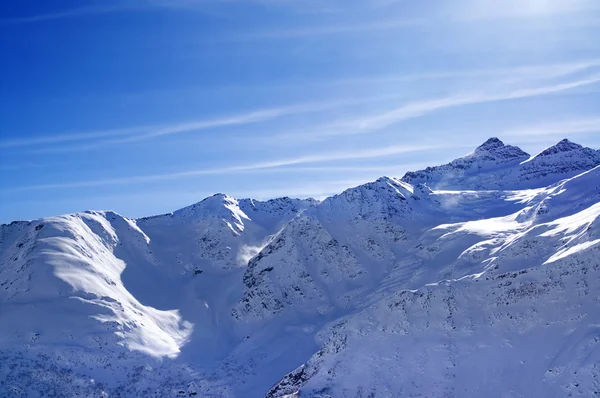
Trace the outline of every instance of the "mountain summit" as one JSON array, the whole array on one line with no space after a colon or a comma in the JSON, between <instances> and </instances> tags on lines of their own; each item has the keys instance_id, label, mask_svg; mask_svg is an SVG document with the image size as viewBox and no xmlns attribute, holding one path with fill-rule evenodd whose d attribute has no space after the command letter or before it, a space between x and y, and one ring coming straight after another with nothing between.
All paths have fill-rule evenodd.
<instances>
[{"instance_id":1,"label":"mountain summit","mask_svg":"<svg viewBox=\"0 0 600 398\"><path fill-rule=\"evenodd\" d=\"M505 145L501 140L495 137L492 137L475 149L473 157L482 156L488 156L500 159L517 159L515 158L521 159L529 156L526 152L522 151L519 147L509 145Z\"/></svg>"},{"instance_id":2,"label":"mountain summit","mask_svg":"<svg viewBox=\"0 0 600 398\"><path fill-rule=\"evenodd\" d=\"M548 148L541 152L538 156L547 156L557 154L562 152L566 152L580 150L584 149L584 147L578 144L572 142L567 139L563 139L555 145Z\"/></svg>"},{"instance_id":3,"label":"mountain summit","mask_svg":"<svg viewBox=\"0 0 600 398\"><path fill-rule=\"evenodd\" d=\"M478 147L476 148L475 152L486 150L488 151L491 150L504 147L505 145L499 138L495 137L491 137Z\"/></svg>"}]
</instances>

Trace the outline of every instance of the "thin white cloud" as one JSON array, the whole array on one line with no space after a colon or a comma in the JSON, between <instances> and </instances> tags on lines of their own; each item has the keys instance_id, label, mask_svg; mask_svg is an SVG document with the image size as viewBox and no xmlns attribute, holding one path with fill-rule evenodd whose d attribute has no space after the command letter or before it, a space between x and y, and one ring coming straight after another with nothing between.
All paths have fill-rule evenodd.
<instances>
[{"instance_id":1,"label":"thin white cloud","mask_svg":"<svg viewBox=\"0 0 600 398\"><path fill-rule=\"evenodd\" d=\"M122 4L118 5L113 5L91 6L82 7L60 11L52 13L34 15L25 17L21 17L0 19L0 26L4 25L23 24L47 21L51 20L71 18L90 15L104 14L109 13L126 10L135 8L130 4Z\"/></svg>"},{"instance_id":2,"label":"thin white cloud","mask_svg":"<svg viewBox=\"0 0 600 398\"><path fill-rule=\"evenodd\" d=\"M219 119L209 120L204 120L186 123L176 124L155 129L145 133L131 136L124 138L106 141L107 144L132 142L145 140L150 138L213 128L251 124L275 119L282 116L289 115L294 113L301 112L300 108L289 107L289 108L270 109L247 113ZM302 109L307 111L307 108Z\"/></svg>"},{"instance_id":3,"label":"thin white cloud","mask_svg":"<svg viewBox=\"0 0 600 398\"><path fill-rule=\"evenodd\" d=\"M514 83L527 80L536 80L551 79L563 77L588 70L595 67L600 67L600 59L590 59L576 62L564 63L545 65L534 65L518 66L510 68L498 68L467 70L463 69L431 72L415 73L411 73L399 75L377 76L365 76L342 79L332 79L328 81L317 81L303 82L303 84L330 85L407 82L423 80L448 79L459 78L472 78L491 77L502 79L502 83Z\"/></svg>"},{"instance_id":4,"label":"thin white cloud","mask_svg":"<svg viewBox=\"0 0 600 398\"><path fill-rule=\"evenodd\" d=\"M325 101L320 101L312 103L286 106L278 108L265 109L214 120L204 120L187 123L176 124L160 128L154 129L146 133L134 135L125 138L107 141L104 143L122 143L139 141L161 136L228 126L243 125L258 123L273 120L281 117L305 113L320 112L334 108L358 104L381 101L393 98L397 96L377 96L379 97L361 98L348 98L339 100Z\"/></svg>"},{"instance_id":5,"label":"thin white cloud","mask_svg":"<svg viewBox=\"0 0 600 398\"><path fill-rule=\"evenodd\" d=\"M535 79L549 79L562 77L584 71L594 67L600 67L600 58L594 59L593 58L569 62L550 64L530 64L499 68L437 70L418 72L407 72L388 75L381 74L373 75L355 75L348 77L331 76L324 79L315 78L305 79L288 78L284 81L280 80L272 81L267 85L262 83L239 85L228 85L209 88L202 86L195 85L177 88L149 90L126 94L120 97L128 101L153 96L181 96L201 91L209 94L227 92L231 95L258 90L292 90L302 88L322 88L328 86L353 86L409 82L415 82L425 80L438 80L462 78L479 78L502 79L502 82L514 82ZM384 96L373 100L385 100ZM292 107L299 105L288 105Z\"/></svg>"},{"instance_id":6,"label":"thin white cloud","mask_svg":"<svg viewBox=\"0 0 600 398\"><path fill-rule=\"evenodd\" d=\"M364 7L355 8L354 12L363 16L362 20L306 26L274 28L255 31L247 31L217 38L216 41L243 41L268 39L288 39L384 31L391 31L417 27L422 27L446 25L453 25L497 19L528 19L543 16L550 16L598 10L600 6L596 0L575 0L571 1L555 0L530 0L526 2L518 0L511 0L507 3L494 0L484 1L462 1L460 7L453 5L449 11L443 13L443 7L438 7L441 12L431 13L425 18L399 18L383 20L366 17L369 8L377 8L373 1L363 3ZM588 19L576 18L574 24L585 24ZM327 8L323 7L322 10L340 11L342 8L331 7ZM265 0L264 3L276 3L283 4L279 0ZM394 4L398 4L402 0L392 0L382 3ZM395 14L402 15L402 11L396 11ZM308 1L303 3L304 7L308 5ZM349 7L344 3L346 11ZM567 22L572 22L568 20L559 23Z\"/></svg>"},{"instance_id":7,"label":"thin white cloud","mask_svg":"<svg viewBox=\"0 0 600 398\"><path fill-rule=\"evenodd\" d=\"M596 117L592 117L590 118L584 118L537 123L504 130L499 135L511 137L538 137L557 136L580 134L584 134L600 132L600 118Z\"/></svg>"},{"instance_id":8,"label":"thin white cloud","mask_svg":"<svg viewBox=\"0 0 600 398\"><path fill-rule=\"evenodd\" d=\"M597 11L600 7L596 0L531 0L526 3L516 0L512 0L508 3L493 0L485 1L466 1L460 6L454 6L450 13L440 15L436 18L380 21L376 20L364 23L350 23L334 25L312 26L257 32L249 32L245 35L230 36L227 40L239 40L301 37L399 29L409 27L445 23L460 23L499 18L519 18L552 15L574 12ZM24 24L119 12L140 11L151 9L180 9L209 12L216 6L234 7L239 4L251 4L270 8L286 9L304 13L334 13L351 9L356 13L366 13L370 10L401 3L402 0L381 0L352 4L340 1L310 0L123 0L110 4L84 6L43 14L0 19L0 26L7 25Z\"/></svg>"},{"instance_id":9,"label":"thin white cloud","mask_svg":"<svg viewBox=\"0 0 600 398\"><path fill-rule=\"evenodd\" d=\"M86 16L106 14L120 12L145 10L155 8L198 8L193 6L198 6L203 4L216 3L223 3L223 0L203 0L199 1L181 0L117 0L109 4L109 0L104 0L104 4L78 7L50 13L33 15L21 17L8 18L0 19L0 26L5 25L27 24L52 20L68 19Z\"/></svg>"},{"instance_id":10,"label":"thin white cloud","mask_svg":"<svg viewBox=\"0 0 600 398\"><path fill-rule=\"evenodd\" d=\"M600 58L591 60L561 64L538 66L525 66L512 69L500 69L473 71L471 75L484 76L494 76L494 86L482 91L460 93L446 97L415 101L406 103L391 111L369 115L360 118L339 120L312 127L308 133L306 128L272 134L264 137L266 143L285 143L300 137L304 140L321 140L340 135L371 133L386 127L408 120L428 115L449 108L493 102L534 97L558 93L576 88L595 84L600 82L600 73L594 73L600 65ZM522 88L509 90L504 88L534 81L544 81L563 78L582 72L587 72L589 77L560 83L555 83L533 88ZM459 77L463 72L456 73L448 72L445 77ZM495 135L503 135L502 131Z\"/></svg>"},{"instance_id":11,"label":"thin white cloud","mask_svg":"<svg viewBox=\"0 0 600 398\"><path fill-rule=\"evenodd\" d=\"M14 148L35 147L27 153L46 153L80 151L96 149L102 146L135 142L162 136L225 127L256 124L303 113L320 112L353 105L389 101L397 99L399 95L349 98L261 109L219 118L209 119L155 126L142 126L102 131L45 136L0 141L0 148ZM590 78L532 89L522 89L505 92L480 92L459 94L443 98L412 102L385 113L354 120L309 127L323 137L342 134L368 132L402 121L447 108L473 104L543 95L567 90L581 86L598 82L598 75L594 75ZM400 76L367 78L361 77L345 80L338 80L337 84L389 82L425 78L483 77L495 76L494 80L512 84L537 80L560 78L586 71L600 66L600 59L592 59L576 62L552 65L516 67L511 69L499 69L464 71L453 71ZM55 145L70 142L80 142L83 144L73 146ZM282 134L272 139L283 138L291 134Z\"/></svg>"},{"instance_id":12,"label":"thin white cloud","mask_svg":"<svg viewBox=\"0 0 600 398\"><path fill-rule=\"evenodd\" d=\"M108 130L91 132L66 134L43 136L33 137L21 139L13 139L0 141L0 148L12 148L32 146L63 143L68 142L93 140L133 134L149 129L151 127L132 127L134 128Z\"/></svg>"},{"instance_id":13,"label":"thin white cloud","mask_svg":"<svg viewBox=\"0 0 600 398\"><path fill-rule=\"evenodd\" d=\"M520 19L540 17L547 17L559 15L565 19L570 19L566 17L569 13L581 13L600 10L600 4L595 0L530 0L526 1L518 0L506 0L502 1L492 0L478 0L474 1L459 1L454 8L452 15L452 19L459 22L475 21L497 19Z\"/></svg>"},{"instance_id":14,"label":"thin white cloud","mask_svg":"<svg viewBox=\"0 0 600 398\"><path fill-rule=\"evenodd\" d=\"M208 169L189 170L180 172L97 180L50 184L46 184L15 187L0 191L4 193L53 189L65 189L117 185L172 180L204 175L215 175L257 171L306 164L316 164L326 162L377 158L408 153L439 149L440 145L408 145L404 146L388 146L380 148L351 151L314 154L290 158L244 165ZM448 144L443 147L448 148Z\"/></svg>"},{"instance_id":15,"label":"thin white cloud","mask_svg":"<svg viewBox=\"0 0 600 398\"><path fill-rule=\"evenodd\" d=\"M494 93L482 92L466 93L442 98L411 102L390 111L342 123L339 127L353 128L353 133L365 133L384 128L402 121L419 117L442 110L455 107L501 101L526 98L558 93L576 88L594 84L600 82L600 74L595 74L586 78L563 83L533 88L526 88Z\"/></svg>"},{"instance_id":16,"label":"thin white cloud","mask_svg":"<svg viewBox=\"0 0 600 398\"><path fill-rule=\"evenodd\" d=\"M85 144L72 147L45 147L29 151L31 153L64 152L94 149L101 145L118 144L141 141L161 136L177 134L222 127L252 124L274 120L282 117L306 113L319 112L339 107L389 100L398 97L395 95L363 98L349 98L292 105L256 110L220 118L199 120L195 121L158 126L144 126L93 132L34 137L21 139L15 139L0 141L0 148L12 148L38 146L49 144L58 144L68 142L93 141Z\"/></svg>"},{"instance_id":17,"label":"thin white cloud","mask_svg":"<svg viewBox=\"0 0 600 398\"><path fill-rule=\"evenodd\" d=\"M202 129L254 123L270 120L286 115L301 112L301 108L308 111L312 108L308 107L303 108L295 107L266 109L213 120L204 120L160 126L143 126L124 129L117 129L104 131L35 137L23 139L0 141L0 148L9 148L24 147L80 141L96 141L95 144L79 146L73 149L77 150L94 149L100 141L104 144L119 143L138 141L162 135L182 133ZM71 148L42 148L38 152L60 152L64 150L71 150ZM97 139L106 139L113 137L126 137L101 141Z\"/></svg>"},{"instance_id":18,"label":"thin white cloud","mask_svg":"<svg viewBox=\"0 0 600 398\"><path fill-rule=\"evenodd\" d=\"M307 26L292 28L274 29L250 32L246 32L221 37L214 39L218 42L221 41L246 41L266 39L279 39L298 38L320 36L327 36L351 33L371 32L396 30L425 25L429 21L422 19L395 19L384 21L379 20L370 22L339 24L332 24L317 26Z\"/></svg>"},{"instance_id":19,"label":"thin white cloud","mask_svg":"<svg viewBox=\"0 0 600 398\"><path fill-rule=\"evenodd\" d=\"M27 24L46 21L66 19L95 15L132 11L141 11L151 9L179 9L203 11L208 10L205 6L226 5L234 6L238 3L252 4L262 6L271 6L285 7L291 9L314 12L328 12L331 8L324 5L322 1L296 0L120 0L107 5L108 0L105 0L105 4L101 5L94 5L78 7L49 13L18 17L0 19L0 26L7 25Z\"/></svg>"},{"instance_id":20,"label":"thin white cloud","mask_svg":"<svg viewBox=\"0 0 600 398\"><path fill-rule=\"evenodd\" d=\"M277 173L308 172L349 172L354 173L358 172L381 173L388 175L397 175L407 170L421 169L430 165L426 163L421 163L399 164L396 163L392 164L373 166L358 165L354 166L337 166L333 165L321 166L297 166L277 168L263 169L259 170L262 172ZM252 172L253 170L248 170Z\"/></svg>"}]
</instances>

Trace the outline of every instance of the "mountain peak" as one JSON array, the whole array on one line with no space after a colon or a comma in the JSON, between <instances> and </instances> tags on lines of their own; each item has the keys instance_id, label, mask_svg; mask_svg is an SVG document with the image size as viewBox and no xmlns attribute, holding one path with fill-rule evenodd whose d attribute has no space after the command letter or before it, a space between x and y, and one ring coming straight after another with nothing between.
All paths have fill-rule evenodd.
<instances>
[{"instance_id":1,"label":"mountain peak","mask_svg":"<svg viewBox=\"0 0 600 398\"><path fill-rule=\"evenodd\" d=\"M541 152L538 156L546 156L555 154L563 152L569 152L575 150L583 149L584 147L567 139L563 139L555 145L548 148Z\"/></svg>"},{"instance_id":2,"label":"mountain peak","mask_svg":"<svg viewBox=\"0 0 600 398\"><path fill-rule=\"evenodd\" d=\"M491 155L495 158L502 159L509 159L518 158L529 157L529 155L518 147L510 145L505 145L498 137L492 137L487 140L481 145L475 149L474 154L477 155Z\"/></svg>"},{"instance_id":3,"label":"mountain peak","mask_svg":"<svg viewBox=\"0 0 600 398\"><path fill-rule=\"evenodd\" d=\"M218 193L207 197L203 199L199 202L193 205L187 207L201 207L207 210L213 211L220 208L224 206L233 205L238 205L238 200L235 198L226 194Z\"/></svg>"},{"instance_id":4,"label":"mountain peak","mask_svg":"<svg viewBox=\"0 0 600 398\"><path fill-rule=\"evenodd\" d=\"M205 198L200 202L212 201L217 200L215 201L223 200L227 200L231 198L230 196L223 193L217 193Z\"/></svg>"},{"instance_id":5,"label":"mountain peak","mask_svg":"<svg viewBox=\"0 0 600 398\"><path fill-rule=\"evenodd\" d=\"M492 151L496 149L504 147L506 145L498 138L496 137L492 137L487 140L481 145L475 149L475 152L486 151Z\"/></svg>"},{"instance_id":6,"label":"mountain peak","mask_svg":"<svg viewBox=\"0 0 600 398\"><path fill-rule=\"evenodd\" d=\"M496 137L491 137L478 147L477 147L473 153L477 157L483 156L486 157L491 157L495 159L515 159L520 158L529 157L529 155L518 147L510 145L505 145L501 140Z\"/></svg>"},{"instance_id":7,"label":"mountain peak","mask_svg":"<svg viewBox=\"0 0 600 398\"><path fill-rule=\"evenodd\" d=\"M192 205L185 207L174 212L173 215L183 218L187 218L196 220L214 217L218 219L228 219L232 217L241 222L242 218L249 219L239 208L237 199L225 194L217 193L202 200Z\"/></svg>"}]
</instances>

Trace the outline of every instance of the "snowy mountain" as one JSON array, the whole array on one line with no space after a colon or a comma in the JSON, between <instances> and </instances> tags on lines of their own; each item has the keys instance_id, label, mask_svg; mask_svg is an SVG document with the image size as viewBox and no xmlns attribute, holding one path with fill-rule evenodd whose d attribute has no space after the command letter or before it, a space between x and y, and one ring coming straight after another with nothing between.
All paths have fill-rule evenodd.
<instances>
[{"instance_id":1,"label":"snowy mountain","mask_svg":"<svg viewBox=\"0 0 600 398\"><path fill-rule=\"evenodd\" d=\"M43 396L361 397L600 396L600 152L564 140L533 157L493 137L468 155L448 164L406 174L402 179L385 177L320 201L283 198L262 202L219 194L170 214L133 220L111 212L88 212L0 226L0 396L30 397Z\"/></svg>"}]
</instances>

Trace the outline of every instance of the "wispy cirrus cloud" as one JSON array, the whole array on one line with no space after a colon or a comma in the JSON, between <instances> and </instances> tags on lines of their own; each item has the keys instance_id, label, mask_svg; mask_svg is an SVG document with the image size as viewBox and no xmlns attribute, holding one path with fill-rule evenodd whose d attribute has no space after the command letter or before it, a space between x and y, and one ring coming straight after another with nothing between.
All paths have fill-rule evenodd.
<instances>
[{"instance_id":1,"label":"wispy cirrus cloud","mask_svg":"<svg viewBox=\"0 0 600 398\"><path fill-rule=\"evenodd\" d=\"M315 112L319 112L338 107L364 103L381 101L394 98L396 96L378 96L366 98L348 98L325 101L320 101L270 108L261 109L227 116L219 118L212 118L166 125L148 126L142 126L120 129L114 129L102 131L42 136L19 139L0 140L0 148L13 148L37 146L70 142L87 142L86 144L73 147L46 147L31 152L60 152L74 150L83 150L95 148L99 145L119 144L140 141L162 136L223 127L245 125L269 121L286 116Z\"/></svg>"},{"instance_id":2,"label":"wispy cirrus cloud","mask_svg":"<svg viewBox=\"0 0 600 398\"><path fill-rule=\"evenodd\" d=\"M130 136L125 138L106 141L107 144L132 142L144 140L156 137L214 128L241 125L245 125L268 121L287 116L307 113L320 112L334 108L358 104L381 101L394 98L396 96L377 96L368 98L350 98L327 101L319 101L312 103L302 104L259 110L218 119L208 120L203 120L187 123L176 124L168 126L153 129L150 131Z\"/></svg>"},{"instance_id":3,"label":"wispy cirrus cloud","mask_svg":"<svg viewBox=\"0 0 600 398\"><path fill-rule=\"evenodd\" d=\"M581 118L553 121L548 121L520 126L502 131L499 134L503 136L512 137L537 137L560 136L578 134L584 134L600 132L600 118L596 117L585 117Z\"/></svg>"},{"instance_id":4,"label":"wispy cirrus cloud","mask_svg":"<svg viewBox=\"0 0 600 398\"><path fill-rule=\"evenodd\" d=\"M573 0L569 1L555 0L532 0L524 2L519 0L507 0L500 2L493 0L464 1L459 1L457 5L451 14L453 20L460 21L472 21L498 19L520 19L536 17L545 17L557 15L565 16L565 14L587 12L600 10L600 4L594 0Z\"/></svg>"},{"instance_id":5,"label":"wispy cirrus cloud","mask_svg":"<svg viewBox=\"0 0 600 398\"><path fill-rule=\"evenodd\" d=\"M377 148L358 150L310 154L301 156L243 165L182 171L181 172L134 176L128 177L49 184L23 186L0 190L3 193L56 189L65 189L143 183L173 180L205 175L216 175L246 172L254 172L306 164L314 164L339 161L378 158L409 153L440 149L441 145L408 145L388 146ZM444 148L452 147L444 144Z\"/></svg>"},{"instance_id":6,"label":"wispy cirrus cloud","mask_svg":"<svg viewBox=\"0 0 600 398\"><path fill-rule=\"evenodd\" d=\"M7 148L34 147L50 144L59 144L71 142L87 142L87 144L80 145L73 147L44 147L30 152L62 152L74 150L84 150L93 149L101 145L116 144L146 140L155 137L189 132L199 130L263 122L287 115L305 112L315 109L309 106L299 107L274 108L261 110L219 118L172 124L171 125L143 126L121 129L114 129L102 131L42 136L19 139L12 139L0 141L0 148Z\"/></svg>"},{"instance_id":7,"label":"wispy cirrus cloud","mask_svg":"<svg viewBox=\"0 0 600 398\"><path fill-rule=\"evenodd\" d=\"M106 0L104 4L100 5L89 5L40 14L0 19L0 26L9 25L27 24L54 20L69 19L80 17L123 12L141 11L155 9L179 9L203 11L209 6L234 6L237 4L253 4L259 6L264 6L284 8L307 12L327 12L335 10L332 5L322 1L302 0L128 0L112 1Z\"/></svg>"},{"instance_id":8,"label":"wispy cirrus cloud","mask_svg":"<svg viewBox=\"0 0 600 398\"><path fill-rule=\"evenodd\" d=\"M498 90L491 92L485 91L459 94L445 97L411 102L400 106L392 110L341 123L338 127L338 131L331 134L366 133L378 130L393 125L402 121L419 117L442 110L455 107L534 97L558 93L585 86L596 84L600 82L600 74L593 74L585 78L531 88L523 88L508 90Z\"/></svg>"},{"instance_id":9,"label":"wispy cirrus cloud","mask_svg":"<svg viewBox=\"0 0 600 398\"><path fill-rule=\"evenodd\" d=\"M526 80L534 80L551 79L564 77L591 69L591 68L600 67L600 59L591 59L574 62L570 62L554 64L532 65L526 65L509 68L467 69L460 69L415 73L410 73L399 75L367 76L361 76L345 79L331 79L327 81L310 81L304 82L301 84L332 85L384 83L407 82L425 80L452 79L457 78L490 78L501 79L502 84L509 83L517 83Z\"/></svg>"},{"instance_id":10,"label":"wispy cirrus cloud","mask_svg":"<svg viewBox=\"0 0 600 398\"><path fill-rule=\"evenodd\" d=\"M495 0L483 1L458 1L456 6L446 10L442 7L431 6L432 11L438 8L442 12L430 14L426 18L415 16L407 17L397 9L390 13L386 19L376 16L369 17L369 10L396 5L402 2L401 0L392 0L388 1L373 1L365 2L353 8L354 12L362 17L358 20L336 21L324 24L314 25L305 25L293 27L273 27L269 29L250 31L218 37L217 41L245 41L256 40L289 39L363 33L383 31L392 31L420 27L454 25L498 19L519 20L575 13L580 13L599 10L600 6L597 1L585 0L576 0L569 2L558 0L536 0L525 2L514 0L508 2L499 2ZM328 11L337 12L350 7L347 2L288 2L287 5L294 4L296 9ZM264 0L263 4L282 4L277 0ZM586 19L573 22L579 24L586 23Z\"/></svg>"},{"instance_id":11,"label":"wispy cirrus cloud","mask_svg":"<svg viewBox=\"0 0 600 398\"><path fill-rule=\"evenodd\" d=\"M399 18L391 20L377 20L369 22L362 22L342 23L323 25L304 26L292 28L277 28L259 31L253 31L219 37L214 41L248 41L268 39L282 39L337 35L342 34L383 31L387 31L427 25L429 21L422 19L404 19Z\"/></svg>"},{"instance_id":12,"label":"wispy cirrus cloud","mask_svg":"<svg viewBox=\"0 0 600 398\"><path fill-rule=\"evenodd\" d=\"M7 25L27 24L52 20L74 18L84 16L104 14L134 9L137 7L130 3L124 2L125 3L112 5L108 4L99 6L86 6L58 11L50 13L33 15L20 17L6 18L0 19L0 26Z\"/></svg>"},{"instance_id":13,"label":"wispy cirrus cloud","mask_svg":"<svg viewBox=\"0 0 600 398\"><path fill-rule=\"evenodd\" d=\"M266 86L263 82L212 88L196 85L166 89L154 89L124 94L120 98L126 101L135 101L143 98L160 96L160 97L189 95L200 91L211 94L226 91L235 95L259 89L275 93L285 90L310 89L337 87L353 88L355 86L370 86L378 84L390 84L433 80L456 79L474 79L487 78L496 80L500 79L504 83L509 81L513 83L527 79L549 79L567 76L576 73L595 67L600 67L600 58L550 64L533 64L517 65L512 67L467 69L463 68L418 71L407 71L402 73L369 75L359 74L350 77L336 76L329 76L325 78L292 78L284 80L273 80ZM376 100L386 99L382 96Z\"/></svg>"},{"instance_id":14,"label":"wispy cirrus cloud","mask_svg":"<svg viewBox=\"0 0 600 398\"><path fill-rule=\"evenodd\" d=\"M107 130L103 131L96 131L81 133L62 134L34 137L30 137L22 139L10 139L0 141L0 148L13 148L53 144L58 144L77 141L84 141L128 135L143 131L150 127L134 127L132 128Z\"/></svg>"},{"instance_id":15,"label":"wispy cirrus cloud","mask_svg":"<svg viewBox=\"0 0 600 398\"><path fill-rule=\"evenodd\" d=\"M284 142L301 135L306 140L323 140L342 135L349 135L370 134L405 121L430 115L445 109L503 101L523 99L548 95L557 94L582 87L594 85L600 83L600 75L594 68L600 65L600 60L592 60L587 62L540 67L536 73L536 67L525 67L520 69L522 74L515 73L519 69L507 70L498 70L498 84L479 91L465 92L447 96L406 102L391 110L373 113L360 117L339 120L319 126L306 133L301 131L283 132L269 137L271 142ZM562 78L579 73L584 71L588 76L557 83L538 84L545 81ZM520 86L531 81L539 82L536 87L516 88L506 88L503 86ZM585 126L581 125L577 128L590 128L589 123ZM500 77L505 75L506 81Z\"/></svg>"},{"instance_id":16,"label":"wispy cirrus cloud","mask_svg":"<svg viewBox=\"0 0 600 398\"><path fill-rule=\"evenodd\" d=\"M600 7L596 1L586 0L561 1L557 0L536 0L525 3L514 0L500 4L492 0L459 4L446 14L441 14L436 18L395 19L384 21L379 18L372 18L370 22L350 21L339 23L270 30L266 31L246 32L242 35L229 36L223 40L239 40L289 38L400 29L409 27L445 23L460 23L499 18L521 18L561 14L571 12L597 11ZM284 9L302 13L311 13L330 14L343 12L347 13L349 9L362 16L363 21L370 10L380 9L401 4L403 0L374 0L367 2L359 1L355 2L328 0L124 0L111 2L107 1L101 5L89 5L40 14L0 19L0 26L24 24L121 12L131 12L158 9L180 9L204 12L210 12L208 7L234 7L241 4L280 9Z\"/></svg>"},{"instance_id":17,"label":"wispy cirrus cloud","mask_svg":"<svg viewBox=\"0 0 600 398\"><path fill-rule=\"evenodd\" d=\"M27 24L46 21L66 19L89 16L121 12L140 11L158 8L197 8L202 5L224 3L224 1L218 0L123 0L117 1L105 0L103 5L89 5L40 14L18 17L0 19L0 26L5 25L10 25Z\"/></svg>"},{"instance_id":18,"label":"wispy cirrus cloud","mask_svg":"<svg viewBox=\"0 0 600 398\"><path fill-rule=\"evenodd\" d=\"M255 110L217 118L210 118L187 122L150 126L141 126L101 131L31 137L19 139L0 140L0 148L17 148L33 147L28 153L48 153L78 151L95 149L101 146L115 145L141 141L158 137L226 127L248 125L271 121L288 116L314 112L322 112L333 109L362 104L393 101L399 95L386 95L361 97L357 94L356 98L346 98L312 102ZM600 75L594 74L586 78L561 83L509 91L490 88L480 92L460 93L446 97L412 101L404 104L393 110L357 119L330 123L324 126L310 126L322 137L333 135L369 132L406 120L422 116L448 108L490 102L531 97L561 92L598 82ZM513 84L526 83L531 80L535 81L565 77L592 69L600 66L600 58L575 62L550 65L528 66L501 69L475 70L469 71L463 70L378 77L359 77L343 80L333 80L330 84L357 84L388 83L424 79L450 79L460 77L480 78L493 76L495 81ZM80 143L74 146L56 145L65 143ZM281 133L278 138L284 139L289 133Z\"/></svg>"}]
</instances>

